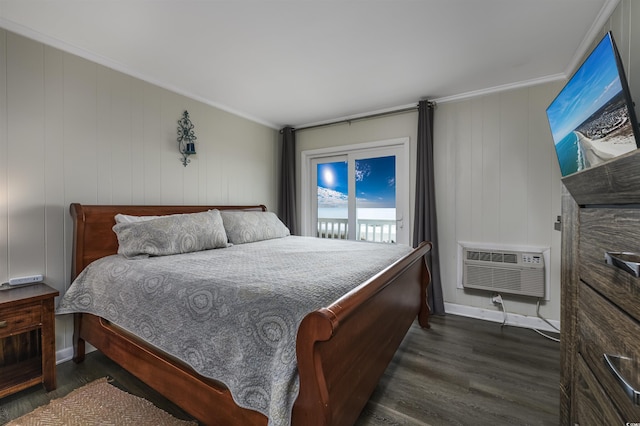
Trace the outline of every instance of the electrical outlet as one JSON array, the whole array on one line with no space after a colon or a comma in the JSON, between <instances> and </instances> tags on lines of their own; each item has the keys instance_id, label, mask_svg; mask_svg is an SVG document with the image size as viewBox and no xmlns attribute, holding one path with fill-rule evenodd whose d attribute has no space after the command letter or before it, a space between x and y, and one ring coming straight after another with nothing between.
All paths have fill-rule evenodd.
<instances>
[{"instance_id":1,"label":"electrical outlet","mask_svg":"<svg viewBox=\"0 0 640 426\"><path fill-rule=\"evenodd\" d=\"M501 304L503 303L502 298L500 294L495 294L497 295L493 295L491 299L492 303L497 304Z\"/></svg>"}]
</instances>

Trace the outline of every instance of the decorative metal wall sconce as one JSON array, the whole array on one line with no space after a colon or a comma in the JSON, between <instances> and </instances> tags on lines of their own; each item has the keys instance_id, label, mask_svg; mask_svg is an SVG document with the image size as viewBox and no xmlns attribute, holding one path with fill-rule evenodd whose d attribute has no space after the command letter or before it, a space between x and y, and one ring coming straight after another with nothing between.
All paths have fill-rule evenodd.
<instances>
[{"instance_id":1,"label":"decorative metal wall sconce","mask_svg":"<svg viewBox=\"0 0 640 426\"><path fill-rule=\"evenodd\" d=\"M194 125L190 122L188 111L185 110L182 118L178 122L177 132L178 136L177 141L179 150L183 157L180 159L185 167L190 161L188 157L191 155L196 154L194 141L197 139L194 132Z\"/></svg>"}]
</instances>

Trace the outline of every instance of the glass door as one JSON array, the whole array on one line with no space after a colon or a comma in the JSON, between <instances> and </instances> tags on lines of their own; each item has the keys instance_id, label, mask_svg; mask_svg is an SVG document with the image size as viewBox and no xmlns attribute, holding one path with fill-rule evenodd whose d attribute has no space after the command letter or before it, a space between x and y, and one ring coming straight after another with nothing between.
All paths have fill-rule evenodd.
<instances>
[{"instance_id":1,"label":"glass door","mask_svg":"<svg viewBox=\"0 0 640 426\"><path fill-rule=\"evenodd\" d=\"M399 190L399 185L408 185L399 170L403 167L402 149L397 148L352 150L344 155L312 158L311 173L312 196L311 221L318 237L373 241L388 243L409 243L409 230L404 225L404 216L408 203L407 191Z\"/></svg>"}]
</instances>

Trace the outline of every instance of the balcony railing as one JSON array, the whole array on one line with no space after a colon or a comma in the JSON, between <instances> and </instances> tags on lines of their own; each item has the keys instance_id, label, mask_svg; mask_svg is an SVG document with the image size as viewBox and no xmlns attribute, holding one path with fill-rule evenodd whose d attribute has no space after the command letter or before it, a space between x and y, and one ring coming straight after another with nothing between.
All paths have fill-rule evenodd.
<instances>
[{"instance_id":1,"label":"balcony railing","mask_svg":"<svg viewBox=\"0 0 640 426\"><path fill-rule=\"evenodd\" d=\"M318 223L317 236L321 238L340 239L348 239L348 219L322 218L318 218Z\"/></svg>"},{"instance_id":2,"label":"balcony railing","mask_svg":"<svg viewBox=\"0 0 640 426\"><path fill-rule=\"evenodd\" d=\"M396 220L381 220L377 219L365 220L359 219L361 220L357 220L357 239L362 240L378 242L392 243L396 242Z\"/></svg>"},{"instance_id":3,"label":"balcony railing","mask_svg":"<svg viewBox=\"0 0 640 426\"><path fill-rule=\"evenodd\" d=\"M377 242L396 243L396 220L366 219L357 219L356 239L361 240ZM317 236L321 238L340 239L348 239L348 219L326 218L319 218L317 228Z\"/></svg>"}]
</instances>

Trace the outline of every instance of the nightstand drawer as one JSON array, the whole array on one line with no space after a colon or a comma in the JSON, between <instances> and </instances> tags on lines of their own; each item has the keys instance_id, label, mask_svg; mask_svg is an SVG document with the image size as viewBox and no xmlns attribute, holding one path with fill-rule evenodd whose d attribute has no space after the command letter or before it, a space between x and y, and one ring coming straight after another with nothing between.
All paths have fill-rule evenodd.
<instances>
[{"instance_id":1,"label":"nightstand drawer","mask_svg":"<svg viewBox=\"0 0 640 426\"><path fill-rule=\"evenodd\" d=\"M640 421L640 405L632 401L632 396L626 392L622 380L626 381L635 391L640 391L640 330L640 324L620 310L584 283L580 283L578 290L578 312L577 323L578 351L582 356L597 380L623 417L630 421ZM616 362L620 356L620 363L616 368L618 375L614 369L608 366L605 355Z\"/></svg>"},{"instance_id":2,"label":"nightstand drawer","mask_svg":"<svg viewBox=\"0 0 640 426\"><path fill-rule=\"evenodd\" d=\"M580 278L636 319L640 322L640 305L637 301L640 294L640 279L617 267L605 263L605 252L629 252L640 253L640 209L614 208L581 208L580 217L581 221L578 262L580 270Z\"/></svg>"},{"instance_id":3,"label":"nightstand drawer","mask_svg":"<svg viewBox=\"0 0 640 426\"><path fill-rule=\"evenodd\" d=\"M41 313L42 310L40 304L36 304L19 308L0 309L0 337L4 337L25 331L39 326L42 322Z\"/></svg>"}]
</instances>

